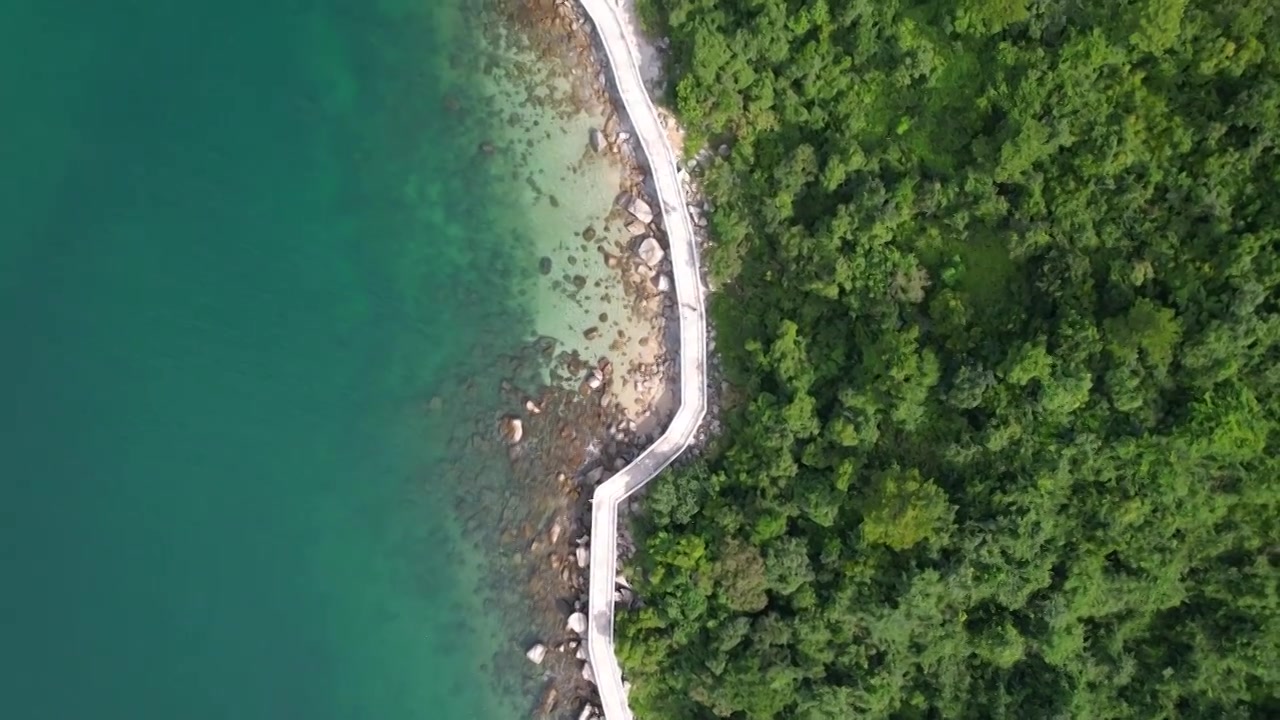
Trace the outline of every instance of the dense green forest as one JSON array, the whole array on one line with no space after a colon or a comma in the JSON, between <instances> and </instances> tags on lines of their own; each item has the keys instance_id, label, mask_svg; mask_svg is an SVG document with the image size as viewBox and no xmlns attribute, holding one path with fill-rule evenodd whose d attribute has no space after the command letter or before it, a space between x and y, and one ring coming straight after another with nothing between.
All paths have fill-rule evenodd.
<instances>
[{"instance_id":1,"label":"dense green forest","mask_svg":"<svg viewBox=\"0 0 1280 720\"><path fill-rule=\"evenodd\" d=\"M1268 0L642 0L646 18L672 39L676 106L695 140L731 144L732 155L709 170L719 343L735 391L727 435L705 461L655 482L646 502L645 547L631 569L648 606L619 618L620 648L637 716L654 720L910 718L1280 718L1280 202L1280 3Z\"/></svg>"}]
</instances>

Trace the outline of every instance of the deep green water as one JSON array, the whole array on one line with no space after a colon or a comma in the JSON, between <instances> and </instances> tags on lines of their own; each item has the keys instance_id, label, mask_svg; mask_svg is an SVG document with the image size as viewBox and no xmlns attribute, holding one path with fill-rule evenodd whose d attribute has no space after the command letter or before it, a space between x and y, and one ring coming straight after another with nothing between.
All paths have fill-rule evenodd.
<instances>
[{"instance_id":1,"label":"deep green water","mask_svg":"<svg viewBox=\"0 0 1280 720\"><path fill-rule=\"evenodd\" d=\"M528 331L510 296L528 264L492 226L505 207L494 201L475 147L485 109L469 106L465 0L222 2L11 0L0 6L0 162L0 562L0 717L16 720L506 718L508 710L481 668L496 651L482 621L472 621L475 553L458 545L440 429L466 417L429 419L423 409L451 377L486 374L476 346L514 346Z\"/></svg>"}]
</instances>

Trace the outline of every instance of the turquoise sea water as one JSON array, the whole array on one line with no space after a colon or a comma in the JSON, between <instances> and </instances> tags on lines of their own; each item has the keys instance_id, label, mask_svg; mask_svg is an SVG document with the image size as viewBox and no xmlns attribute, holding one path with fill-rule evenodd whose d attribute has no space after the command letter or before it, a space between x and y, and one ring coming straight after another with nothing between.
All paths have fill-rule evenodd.
<instances>
[{"instance_id":1,"label":"turquoise sea water","mask_svg":"<svg viewBox=\"0 0 1280 720\"><path fill-rule=\"evenodd\" d=\"M459 543L440 430L478 408L423 411L451 378L489 373L476 347L515 347L529 330L511 295L537 268L492 227L505 207L493 197L477 145L488 110L470 97L466 0L375 2L337 0L74 3L57 0L17 0L0 5L0 95L6 121L0 139L0 388L0 716L17 720L506 718L529 701L494 693L485 671L496 641L472 593L478 571Z\"/></svg>"}]
</instances>

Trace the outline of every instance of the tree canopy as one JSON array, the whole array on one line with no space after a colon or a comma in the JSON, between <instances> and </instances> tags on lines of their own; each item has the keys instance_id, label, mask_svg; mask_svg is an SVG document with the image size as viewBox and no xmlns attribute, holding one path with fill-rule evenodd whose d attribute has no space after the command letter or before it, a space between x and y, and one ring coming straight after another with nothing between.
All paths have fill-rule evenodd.
<instances>
[{"instance_id":1,"label":"tree canopy","mask_svg":"<svg viewBox=\"0 0 1280 720\"><path fill-rule=\"evenodd\" d=\"M1280 254L1280 9L1270 0L649 0L647 11L670 37L678 79L673 99L693 138L730 143L731 155L708 170L719 342L735 393L726 436L707 460L652 484L636 581L647 606L619 618L619 647L638 716L675 720L707 718L1280 718Z\"/></svg>"}]
</instances>

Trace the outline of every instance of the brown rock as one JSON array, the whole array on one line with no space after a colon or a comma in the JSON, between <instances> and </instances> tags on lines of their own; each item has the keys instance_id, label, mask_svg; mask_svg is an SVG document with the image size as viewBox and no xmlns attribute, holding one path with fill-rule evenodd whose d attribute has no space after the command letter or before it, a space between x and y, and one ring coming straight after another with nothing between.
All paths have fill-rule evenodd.
<instances>
[{"instance_id":1,"label":"brown rock","mask_svg":"<svg viewBox=\"0 0 1280 720\"><path fill-rule=\"evenodd\" d=\"M549 714L555 707L557 696L557 691L554 687L550 687L543 699L541 707L544 715Z\"/></svg>"}]
</instances>

